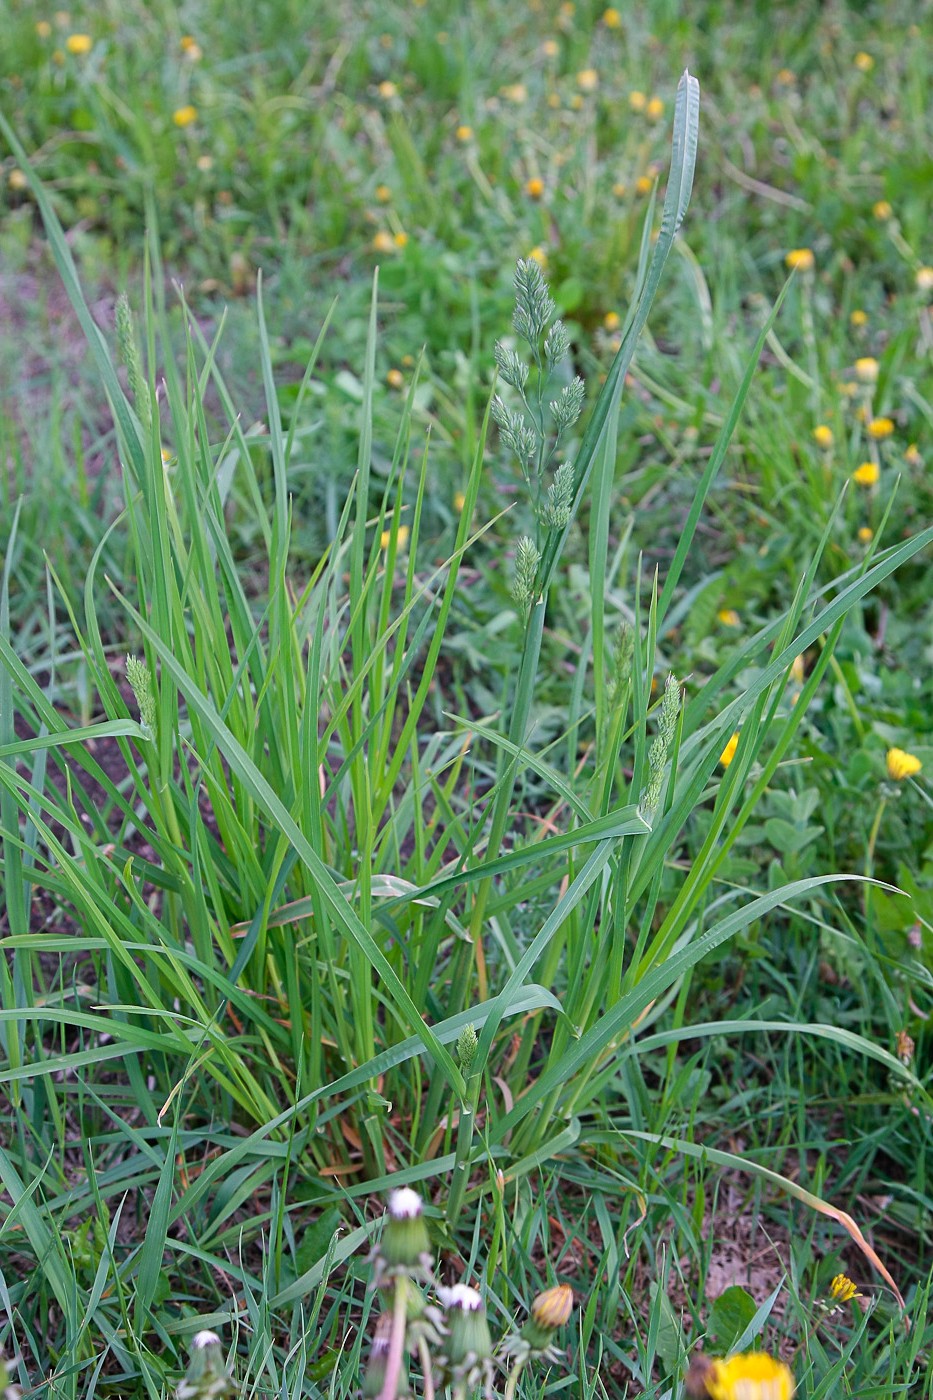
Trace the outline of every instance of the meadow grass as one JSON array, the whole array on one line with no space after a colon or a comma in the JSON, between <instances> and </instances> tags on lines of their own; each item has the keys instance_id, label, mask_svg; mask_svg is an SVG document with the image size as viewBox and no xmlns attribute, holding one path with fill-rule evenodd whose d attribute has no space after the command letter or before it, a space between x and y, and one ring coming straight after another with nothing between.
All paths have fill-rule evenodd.
<instances>
[{"instance_id":1,"label":"meadow grass","mask_svg":"<svg viewBox=\"0 0 933 1400\"><path fill-rule=\"evenodd\" d=\"M218 1327L243 1392L349 1395L359 1384L377 1309L369 1258L389 1186L418 1186L445 1278L477 1284L498 1333L520 1324L534 1295L557 1280L573 1283L578 1306L563 1364L518 1377L518 1394L677 1395L698 1338L711 1356L759 1341L793 1361L800 1395L928 1393L929 1141L929 799L923 776L885 770L891 748L929 758L929 489L923 463L930 383L920 169L930 126L906 7L880 36L841 10L803 20L792 71L761 44L772 18L709 11L718 46L666 8L654 21L530 9L276 6L193 11L187 27L142 7L101 8L84 20L17 14L8 51L6 257L31 276L35 210L90 355L57 359L27 317L50 379L24 384L4 410L6 541L0 608L0 797L4 914L0 1278L14 1378L29 1392L160 1394L177 1383L193 1333ZM111 261L131 299L100 331L89 291ZM698 180L688 214L699 120L695 90L670 81L682 49L705 85ZM547 409L580 373L588 389L580 423ZM828 1281L842 1270L858 1280L863 1303L834 1304ZM723 1302L722 1244L740 1254ZM291 37L312 23L316 42L303 62Z\"/></svg>"}]
</instances>

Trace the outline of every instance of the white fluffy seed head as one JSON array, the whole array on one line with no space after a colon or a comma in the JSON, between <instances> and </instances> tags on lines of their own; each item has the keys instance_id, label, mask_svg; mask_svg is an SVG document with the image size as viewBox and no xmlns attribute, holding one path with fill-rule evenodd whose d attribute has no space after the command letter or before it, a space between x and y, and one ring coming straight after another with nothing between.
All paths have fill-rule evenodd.
<instances>
[{"instance_id":1,"label":"white fluffy seed head","mask_svg":"<svg viewBox=\"0 0 933 1400\"><path fill-rule=\"evenodd\" d=\"M388 1212L396 1220L417 1218L422 1214L423 1204L419 1195L412 1188L396 1188L388 1194Z\"/></svg>"},{"instance_id":2,"label":"white fluffy seed head","mask_svg":"<svg viewBox=\"0 0 933 1400\"><path fill-rule=\"evenodd\" d=\"M478 1291L466 1285L458 1284L448 1288L440 1287L437 1291L440 1299L445 1308L456 1308L466 1312L476 1312L482 1309L483 1305L482 1297Z\"/></svg>"}]
</instances>

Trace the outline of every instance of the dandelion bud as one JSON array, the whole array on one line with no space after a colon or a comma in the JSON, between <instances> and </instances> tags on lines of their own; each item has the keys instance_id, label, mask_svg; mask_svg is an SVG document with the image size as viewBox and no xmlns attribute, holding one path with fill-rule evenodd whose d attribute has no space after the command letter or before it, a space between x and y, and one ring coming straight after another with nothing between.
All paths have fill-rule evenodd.
<instances>
[{"instance_id":1,"label":"dandelion bud","mask_svg":"<svg viewBox=\"0 0 933 1400\"><path fill-rule=\"evenodd\" d=\"M176 1390L177 1400L218 1400L222 1397L236 1394L236 1385L227 1369L219 1336L211 1330L201 1330L192 1337L188 1371Z\"/></svg>"},{"instance_id":2,"label":"dandelion bud","mask_svg":"<svg viewBox=\"0 0 933 1400\"><path fill-rule=\"evenodd\" d=\"M369 1360L363 1380L361 1389L364 1400L377 1400L384 1386L387 1363L391 1343L392 1315L384 1312L378 1319L371 1347ZM404 1394L407 1390L407 1360L403 1360L398 1385L398 1393Z\"/></svg>"},{"instance_id":3,"label":"dandelion bud","mask_svg":"<svg viewBox=\"0 0 933 1400\"><path fill-rule=\"evenodd\" d=\"M389 1192L386 1221L378 1251L383 1275L387 1272L420 1272L431 1265L431 1248L420 1196L412 1189L405 1187Z\"/></svg>"},{"instance_id":4,"label":"dandelion bud","mask_svg":"<svg viewBox=\"0 0 933 1400\"><path fill-rule=\"evenodd\" d=\"M493 1349L492 1339L482 1297L476 1290L466 1285L459 1284L449 1288L438 1288L438 1296L445 1310L445 1321L448 1332L445 1345L445 1359L453 1375L470 1383L488 1371Z\"/></svg>"},{"instance_id":5,"label":"dandelion bud","mask_svg":"<svg viewBox=\"0 0 933 1400\"><path fill-rule=\"evenodd\" d=\"M566 1324L572 1311L574 1302L572 1288L567 1284L561 1284L538 1295L531 1305L531 1315L520 1335L528 1344L532 1352L543 1351L550 1347L557 1330Z\"/></svg>"}]
</instances>

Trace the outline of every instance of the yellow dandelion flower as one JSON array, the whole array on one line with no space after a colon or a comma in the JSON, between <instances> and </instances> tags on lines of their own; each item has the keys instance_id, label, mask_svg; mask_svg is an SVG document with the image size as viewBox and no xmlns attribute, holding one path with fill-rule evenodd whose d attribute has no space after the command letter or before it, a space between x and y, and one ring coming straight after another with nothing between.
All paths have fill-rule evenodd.
<instances>
[{"instance_id":1,"label":"yellow dandelion flower","mask_svg":"<svg viewBox=\"0 0 933 1400\"><path fill-rule=\"evenodd\" d=\"M878 481L880 477L880 470L877 463L869 461L861 464L853 473L853 479L857 485L868 487L874 486Z\"/></svg>"},{"instance_id":2,"label":"yellow dandelion flower","mask_svg":"<svg viewBox=\"0 0 933 1400\"><path fill-rule=\"evenodd\" d=\"M454 508L458 514L463 512L466 500L465 493L461 491L458 491L454 493L453 502Z\"/></svg>"},{"instance_id":3,"label":"yellow dandelion flower","mask_svg":"<svg viewBox=\"0 0 933 1400\"><path fill-rule=\"evenodd\" d=\"M566 1324L573 1308L574 1301L573 1290L569 1284L561 1284L537 1295L531 1304L531 1313L535 1322L549 1331L555 1331Z\"/></svg>"},{"instance_id":4,"label":"yellow dandelion flower","mask_svg":"<svg viewBox=\"0 0 933 1400\"><path fill-rule=\"evenodd\" d=\"M830 1286L830 1294L841 1303L848 1302L860 1296L855 1285L850 1278L843 1273L839 1273L832 1280Z\"/></svg>"},{"instance_id":5,"label":"yellow dandelion flower","mask_svg":"<svg viewBox=\"0 0 933 1400\"><path fill-rule=\"evenodd\" d=\"M192 63L199 61L202 57L202 50L196 42L192 42L184 48L184 56L186 60Z\"/></svg>"},{"instance_id":6,"label":"yellow dandelion flower","mask_svg":"<svg viewBox=\"0 0 933 1400\"><path fill-rule=\"evenodd\" d=\"M791 249L785 256L785 264L789 270L812 271L815 265L815 259L812 250L808 248Z\"/></svg>"},{"instance_id":7,"label":"yellow dandelion flower","mask_svg":"<svg viewBox=\"0 0 933 1400\"><path fill-rule=\"evenodd\" d=\"M517 83L506 86L502 90L502 95L510 102L516 105L520 105L527 100L528 94L526 86L522 83Z\"/></svg>"},{"instance_id":8,"label":"yellow dandelion flower","mask_svg":"<svg viewBox=\"0 0 933 1400\"><path fill-rule=\"evenodd\" d=\"M662 99L654 95L648 102L645 110L645 114L649 120L653 122L657 121L663 116L664 110L664 103Z\"/></svg>"},{"instance_id":9,"label":"yellow dandelion flower","mask_svg":"<svg viewBox=\"0 0 933 1400\"><path fill-rule=\"evenodd\" d=\"M180 47L183 52L187 52L191 49L198 46L195 39L192 35L186 34L180 38Z\"/></svg>"},{"instance_id":10,"label":"yellow dandelion flower","mask_svg":"<svg viewBox=\"0 0 933 1400\"><path fill-rule=\"evenodd\" d=\"M740 626L740 617L738 612L734 609L721 609L717 615L719 620L723 625L734 628Z\"/></svg>"},{"instance_id":11,"label":"yellow dandelion flower","mask_svg":"<svg viewBox=\"0 0 933 1400\"><path fill-rule=\"evenodd\" d=\"M526 182L525 189L526 194L531 198L538 201L542 196L544 192L544 181L538 177L532 177Z\"/></svg>"},{"instance_id":12,"label":"yellow dandelion flower","mask_svg":"<svg viewBox=\"0 0 933 1400\"><path fill-rule=\"evenodd\" d=\"M551 59L555 58L559 55L560 49L559 43L556 39L550 38L543 41L541 47L541 51L544 56Z\"/></svg>"},{"instance_id":13,"label":"yellow dandelion flower","mask_svg":"<svg viewBox=\"0 0 933 1400\"><path fill-rule=\"evenodd\" d=\"M878 380L879 368L878 361L872 357L863 357L856 360L854 366L856 378L863 384L873 384Z\"/></svg>"},{"instance_id":14,"label":"yellow dandelion flower","mask_svg":"<svg viewBox=\"0 0 933 1400\"><path fill-rule=\"evenodd\" d=\"M176 109L173 113L173 122L179 128L185 128L193 124L197 119L198 114L197 110L194 106L189 104Z\"/></svg>"},{"instance_id":15,"label":"yellow dandelion flower","mask_svg":"<svg viewBox=\"0 0 933 1400\"><path fill-rule=\"evenodd\" d=\"M636 192L640 195L646 195L650 193L654 184L653 178L647 175L639 176L635 184Z\"/></svg>"},{"instance_id":16,"label":"yellow dandelion flower","mask_svg":"<svg viewBox=\"0 0 933 1400\"><path fill-rule=\"evenodd\" d=\"M886 221L890 220L893 214L893 209L890 203L886 200L881 200L874 203L872 210L873 216L880 221Z\"/></svg>"},{"instance_id":17,"label":"yellow dandelion flower","mask_svg":"<svg viewBox=\"0 0 933 1400\"><path fill-rule=\"evenodd\" d=\"M390 187L385 184L379 184L374 191L376 199L381 203L388 203L392 197L392 192Z\"/></svg>"},{"instance_id":18,"label":"yellow dandelion flower","mask_svg":"<svg viewBox=\"0 0 933 1400\"><path fill-rule=\"evenodd\" d=\"M933 291L933 267L929 266L921 266L917 271L915 277L915 283L917 290L923 293L928 293Z\"/></svg>"},{"instance_id":19,"label":"yellow dandelion flower","mask_svg":"<svg viewBox=\"0 0 933 1400\"><path fill-rule=\"evenodd\" d=\"M8 177L8 184L10 189L16 191L24 191L28 186L28 180L25 172L17 167L11 170Z\"/></svg>"},{"instance_id":20,"label":"yellow dandelion flower","mask_svg":"<svg viewBox=\"0 0 933 1400\"><path fill-rule=\"evenodd\" d=\"M867 323L869 318L865 311L857 308L850 315L850 322L853 327L858 328L864 327Z\"/></svg>"},{"instance_id":21,"label":"yellow dandelion flower","mask_svg":"<svg viewBox=\"0 0 933 1400\"><path fill-rule=\"evenodd\" d=\"M618 329L621 323L621 317L616 311L608 311L603 318L603 325L607 331L612 332Z\"/></svg>"},{"instance_id":22,"label":"yellow dandelion flower","mask_svg":"<svg viewBox=\"0 0 933 1400\"><path fill-rule=\"evenodd\" d=\"M791 1400L795 1392L795 1383L790 1369L783 1363L764 1353L747 1353L731 1357L727 1360L713 1360L704 1379L710 1400Z\"/></svg>"},{"instance_id":23,"label":"yellow dandelion flower","mask_svg":"<svg viewBox=\"0 0 933 1400\"><path fill-rule=\"evenodd\" d=\"M781 68L776 75L776 81L785 86L790 86L796 84L796 76L793 71L787 68Z\"/></svg>"},{"instance_id":24,"label":"yellow dandelion flower","mask_svg":"<svg viewBox=\"0 0 933 1400\"><path fill-rule=\"evenodd\" d=\"M528 252L528 258L534 260L542 270L546 270L548 262L548 256L546 251L541 245L537 245Z\"/></svg>"},{"instance_id":25,"label":"yellow dandelion flower","mask_svg":"<svg viewBox=\"0 0 933 1400\"><path fill-rule=\"evenodd\" d=\"M874 536L874 532L869 526L861 526L858 531L858 538L859 542L866 544L870 543Z\"/></svg>"},{"instance_id":26,"label":"yellow dandelion flower","mask_svg":"<svg viewBox=\"0 0 933 1400\"><path fill-rule=\"evenodd\" d=\"M462 124L457 127L455 134L457 140L461 143L469 143L473 138L473 129L470 125Z\"/></svg>"},{"instance_id":27,"label":"yellow dandelion flower","mask_svg":"<svg viewBox=\"0 0 933 1400\"><path fill-rule=\"evenodd\" d=\"M599 76L597 70L592 68L588 68L578 72L576 80L579 88L585 92L592 92L597 89L599 82Z\"/></svg>"},{"instance_id":28,"label":"yellow dandelion flower","mask_svg":"<svg viewBox=\"0 0 933 1400\"><path fill-rule=\"evenodd\" d=\"M905 461L908 465L917 467L923 465L923 459L916 443L909 444L904 453L904 457Z\"/></svg>"},{"instance_id":29,"label":"yellow dandelion flower","mask_svg":"<svg viewBox=\"0 0 933 1400\"><path fill-rule=\"evenodd\" d=\"M616 182L612 188L612 192L615 197L621 199L627 194L627 186L622 182Z\"/></svg>"},{"instance_id":30,"label":"yellow dandelion flower","mask_svg":"<svg viewBox=\"0 0 933 1400\"><path fill-rule=\"evenodd\" d=\"M43 40L49 38L52 32L52 25L46 20L41 20L35 23L35 32L38 37Z\"/></svg>"},{"instance_id":31,"label":"yellow dandelion flower","mask_svg":"<svg viewBox=\"0 0 933 1400\"><path fill-rule=\"evenodd\" d=\"M379 83L378 88L379 95L386 100L390 100L397 96L398 90L397 85L393 82L389 80L385 80Z\"/></svg>"},{"instance_id":32,"label":"yellow dandelion flower","mask_svg":"<svg viewBox=\"0 0 933 1400\"><path fill-rule=\"evenodd\" d=\"M393 236L393 242L396 248L402 249L407 246L409 239L409 235L403 230L398 230Z\"/></svg>"},{"instance_id":33,"label":"yellow dandelion flower","mask_svg":"<svg viewBox=\"0 0 933 1400\"><path fill-rule=\"evenodd\" d=\"M647 106L648 102L646 94L639 90L634 90L629 93L628 99L630 107L633 112L640 113L644 112Z\"/></svg>"},{"instance_id":34,"label":"yellow dandelion flower","mask_svg":"<svg viewBox=\"0 0 933 1400\"><path fill-rule=\"evenodd\" d=\"M410 531L409 527L405 525L400 525L395 533L395 538L398 550L404 550L408 542ZM381 532L380 539L380 546L383 551L388 550L393 537L393 532L390 528Z\"/></svg>"},{"instance_id":35,"label":"yellow dandelion flower","mask_svg":"<svg viewBox=\"0 0 933 1400\"><path fill-rule=\"evenodd\" d=\"M401 362L404 367L409 368L414 367L415 361L412 355L407 353L401 357L403 358Z\"/></svg>"},{"instance_id":36,"label":"yellow dandelion flower","mask_svg":"<svg viewBox=\"0 0 933 1400\"><path fill-rule=\"evenodd\" d=\"M916 756L895 746L886 753L886 766L889 777L895 781L900 782L919 773L922 768L922 763Z\"/></svg>"},{"instance_id":37,"label":"yellow dandelion flower","mask_svg":"<svg viewBox=\"0 0 933 1400\"><path fill-rule=\"evenodd\" d=\"M867 73L871 71L875 64L874 58L868 52L860 51L855 56L853 61L856 69L863 73Z\"/></svg>"},{"instance_id":38,"label":"yellow dandelion flower","mask_svg":"<svg viewBox=\"0 0 933 1400\"><path fill-rule=\"evenodd\" d=\"M386 382L391 388L400 389L404 384L404 376L400 370L396 368L391 368L386 375Z\"/></svg>"},{"instance_id":39,"label":"yellow dandelion flower","mask_svg":"<svg viewBox=\"0 0 933 1400\"><path fill-rule=\"evenodd\" d=\"M739 735L737 731L731 736L720 757L719 761L724 768L728 768L733 760L739 743Z\"/></svg>"},{"instance_id":40,"label":"yellow dandelion flower","mask_svg":"<svg viewBox=\"0 0 933 1400\"><path fill-rule=\"evenodd\" d=\"M383 253L392 252L395 247L395 242L390 232L383 230L379 230L374 236L372 242L372 250L378 253Z\"/></svg>"},{"instance_id":41,"label":"yellow dandelion flower","mask_svg":"<svg viewBox=\"0 0 933 1400\"><path fill-rule=\"evenodd\" d=\"M867 431L871 437L878 440L886 438L893 434L895 426L892 420L888 417L881 417L871 418L867 426Z\"/></svg>"},{"instance_id":42,"label":"yellow dandelion flower","mask_svg":"<svg viewBox=\"0 0 933 1400\"><path fill-rule=\"evenodd\" d=\"M80 56L88 54L91 50L93 46L93 39L89 34L83 33L74 33L67 36L65 43L65 47L69 54Z\"/></svg>"},{"instance_id":43,"label":"yellow dandelion flower","mask_svg":"<svg viewBox=\"0 0 933 1400\"><path fill-rule=\"evenodd\" d=\"M610 29L617 29L621 27L622 20L619 10L613 7L609 7L603 12L602 21L605 26Z\"/></svg>"},{"instance_id":44,"label":"yellow dandelion flower","mask_svg":"<svg viewBox=\"0 0 933 1400\"><path fill-rule=\"evenodd\" d=\"M828 449L832 447L834 440L834 436L832 431L828 425L820 424L815 427L813 431L813 437L818 446L824 449Z\"/></svg>"}]
</instances>

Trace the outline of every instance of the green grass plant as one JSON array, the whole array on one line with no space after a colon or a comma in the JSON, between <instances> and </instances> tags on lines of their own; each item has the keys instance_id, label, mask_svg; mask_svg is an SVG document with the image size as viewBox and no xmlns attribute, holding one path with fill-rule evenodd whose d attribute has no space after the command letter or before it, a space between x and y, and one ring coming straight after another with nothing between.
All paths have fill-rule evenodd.
<instances>
[{"instance_id":1,"label":"green grass plant","mask_svg":"<svg viewBox=\"0 0 933 1400\"><path fill-rule=\"evenodd\" d=\"M801 1395L929 1393L929 946L929 802L925 780L886 777L884 751L898 745L927 758L928 483L901 430L929 428L928 310L915 282L923 235L916 190L870 168L859 194L898 197L898 220L858 220L849 191L833 198L800 105L803 75L744 72L745 137L784 132L796 194L779 189L780 162L746 175L721 114L737 106L737 68L719 60L702 151L734 179L718 218L767 185L724 255L704 175L682 232L697 156L698 92L685 77L673 103L673 154L660 218L654 202L662 123L621 121L614 26L555 14L556 56L525 18L451 21L448 43L400 9L357 15L345 51L323 6L319 52L297 68L276 35L297 17L279 4L237 13L259 44L236 65L205 6L197 57L153 82L150 115L117 97L140 86L139 56L119 33L164 33L167 17L103 9L91 51L56 63L29 15L16 15L15 51L36 57L2 127L16 168L3 246L13 248L34 208L89 350L78 417L56 379L43 421L3 410L5 543L0 599L0 836L2 840L0 1341L26 1393L161 1395L177 1384L194 1333L217 1327L243 1391L349 1396L361 1377L378 1306L369 1286L382 1192L417 1185L446 1278L476 1285L499 1332L514 1328L543 1287L570 1280L577 1298L570 1366L518 1377L518 1394L678 1396L691 1349L761 1344L792 1359ZM807 112L842 163L864 161L876 94L865 76L831 85L812 24ZM747 1278L728 1344L716 1245L737 1220L746 1254L774 1237L767 1287ZM339 289L325 276L312 319L290 289L326 226L355 262ZM508 325L512 252L543 314L524 339L533 367L521 404ZM117 322L101 326L88 281L120 239L137 252ZM552 456L547 404L581 372L587 404ZM905 142L919 150L925 130L913 51L903 56ZM852 258L873 258L897 306L868 281L851 290L836 242L850 236ZM201 314L214 290L247 292L253 279L235 254L270 271L212 324ZM535 426L534 451L515 463L508 416L523 409ZM858 1279L863 1301L832 1311L828 1281L841 1270ZM299 171L291 138L302 120L319 155ZM785 251L813 243L817 261L785 279ZM181 296L168 288L182 246L192 275ZM869 329L844 328L856 297L871 307ZM373 271L373 232L402 236ZM880 464L877 488L850 479L862 460ZM892 412L899 432L873 439L867 423ZM567 329L566 355L545 352L555 320ZM191 160L209 117L211 168ZM324 56L340 55L342 89L329 88ZM855 351L877 358L877 378L858 378ZM186 98L200 111L191 128L171 122ZM628 39L646 55L650 38L633 19ZM576 77L598 67L599 98Z\"/></svg>"}]
</instances>

